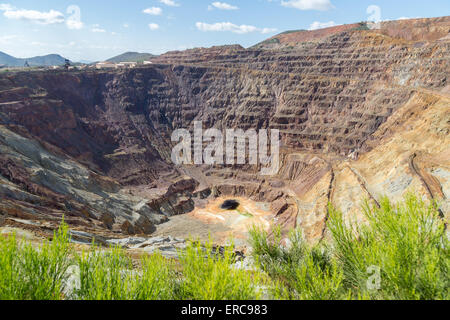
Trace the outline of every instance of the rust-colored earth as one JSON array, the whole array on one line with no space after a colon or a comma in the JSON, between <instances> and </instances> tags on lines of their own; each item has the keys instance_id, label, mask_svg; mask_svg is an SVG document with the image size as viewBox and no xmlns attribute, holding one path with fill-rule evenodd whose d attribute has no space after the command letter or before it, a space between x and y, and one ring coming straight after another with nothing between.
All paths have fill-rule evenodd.
<instances>
[{"instance_id":1,"label":"rust-colored earth","mask_svg":"<svg viewBox=\"0 0 450 320\"><path fill-rule=\"evenodd\" d=\"M344 213L345 218L364 222L359 207L365 198L377 205L384 194L397 201L410 191L438 203L444 219L450 218L450 17L382 22L379 29L371 29L365 24L346 25L320 30L283 33L251 48L225 46L169 52L153 59L153 64L125 70L113 70L6 72L0 74L0 226L23 228L49 237L64 217L72 230L100 235L105 238L169 235L207 239L209 234L221 243L231 236L241 245L245 243L248 227L257 223L267 228L279 224L285 234L294 228L301 229L308 241L318 241L327 237L328 203L332 204ZM173 130L181 128L192 130L195 121L203 121L204 128L279 129L281 142L280 171L274 176L260 176L260 168L248 165L224 166L175 166L171 160ZM238 199L242 205L235 211L220 211L219 206L224 199Z\"/></svg>"}]
</instances>

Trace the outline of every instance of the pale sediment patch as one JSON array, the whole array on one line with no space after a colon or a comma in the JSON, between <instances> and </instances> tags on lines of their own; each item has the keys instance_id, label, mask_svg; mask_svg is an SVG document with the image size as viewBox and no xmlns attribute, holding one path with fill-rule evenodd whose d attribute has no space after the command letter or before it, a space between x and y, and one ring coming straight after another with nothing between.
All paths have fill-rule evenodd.
<instances>
[{"instance_id":1,"label":"pale sediment patch","mask_svg":"<svg viewBox=\"0 0 450 320\"><path fill-rule=\"evenodd\" d=\"M235 197L220 197L211 200L202 208L197 208L193 211L187 214L174 217L171 217L170 221L159 226L155 235L170 235L176 237L182 237L186 238L186 232L189 231L189 237L201 240L207 240L210 236L214 242L218 244L223 244L231 240L238 246L245 246L247 243L249 229L254 225L269 231L273 217L273 213L260 203L245 198ZM230 199L238 201L240 205L234 210L221 209L222 202Z\"/></svg>"}]
</instances>

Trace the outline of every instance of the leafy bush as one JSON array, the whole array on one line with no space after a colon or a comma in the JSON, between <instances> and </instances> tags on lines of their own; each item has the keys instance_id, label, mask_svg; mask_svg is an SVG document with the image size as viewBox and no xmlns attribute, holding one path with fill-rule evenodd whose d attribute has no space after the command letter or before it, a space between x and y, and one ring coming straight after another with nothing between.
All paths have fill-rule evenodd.
<instances>
[{"instance_id":1,"label":"leafy bush","mask_svg":"<svg viewBox=\"0 0 450 320\"><path fill-rule=\"evenodd\" d=\"M258 276L234 268L235 257L232 246L227 248L221 254L209 243L204 246L197 242L190 242L185 251L180 252L181 258L178 264L157 254L142 257L139 262L133 261L122 248L115 247L107 249L92 245L90 249L79 253L70 250L67 226L63 223L51 242L47 241L41 246L37 248L28 243L16 240L15 235L7 238L0 237L0 300L11 299L22 299L45 300L50 299L115 300L204 299L256 299L261 295L257 289Z\"/></svg>"},{"instance_id":2,"label":"leafy bush","mask_svg":"<svg viewBox=\"0 0 450 320\"><path fill-rule=\"evenodd\" d=\"M367 203L363 211L368 223L367 225L349 225L345 223L342 214L333 209L330 219L330 230L333 236L336 258L344 273L345 284L355 292L361 292L373 299L448 299L450 286L448 274L450 261L449 250L449 241L445 232L445 225L434 204L428 205L423 201L414 196L408 195L403 203L394 206L387 198L382 199L380 209ZM367 287L368 269L380 269L380 283L379 290L372 290Z\"/></svg>"},{"instance_id":3,"label":"leafy bush","mask_svg":"<svg viewBox=\"0 0 450 320\"><path fill-rule=\"evenodd\" d=\"M138 261L134 261L120 248L101 249L93 245L89 250L77 253L70 247L67 226L63 223L52 239L38 246L19 240L14 236L0 238L0 300L14 299L23 300L77 299L88 300L149 300L166 299L221 300L225 299L236 300L261 299L265 286L274 299L450 299L449 268L450 264L449 243L445 225L435 206L410 195L402 203L394 205L386 198L381 201L380 209L366 202L363 210L367 223L358 225L349 221L341 213L330 206L330 215L328 225L331 235L331 241L311 245L304 241L299 231L291 231L288 242L283 244L281 230L276 228L271 238L267 232L255 228L250 231L253 256L256 264L261 270L246 271L235 267L236 258L232 245L220 251L209 242L204 245L191 241L182 252L178 262L167 260L159 254L143 257ZM75 284L70 281L73 272L72 267L77 271Z\"/></svg>"},{"instance_id":4,"label":"leafy bush","mask_svg":"<svg viewBox=\"0 0 450 320\"><path fill-rule=\"evenodd\" d=\"M232 246L225 248L223 253L217 253L210 241L203 246L198 242L190 242L186 249L180 253L180 262L182 273L182 278L180 279L177 296L178 299L201 300L242 300L257 299L262 295L256 286L259 281L258 274L252 275L245 271L237 269L233 265L236 261Z\"/></svg>"},{"instance_id":5,"label":"leafy bush","mask_svg":"<svg viewBox=\"0 0 450 320\"><path fill-rule=\"evenodd\" d=\"M23 290L20 279L18 262L19 264L19 259L17 259L18 251L18 245L15 236L4 238L0 236L0 253L1 251L0 260L0 299L3 300L17 299L21 299L25 298Z\"/></svg>"},{"instance_id":6,"label":"leafy bush","mask_svg":"<svg viewBox=\"0 0 450 320\"><path fill-rule=\"evenodd\" d=\"M102 251L93 246L90 251L84 252L77 256L77 264L79 267L80 285L79 289L74 291L74 298L85 300L147 300L170 299L172 296L172 278L170 268L171 264L158 254L148 257L141 258L141 269L134 270L132 260L124 253L122 249L116 247L108 251Z\"/></svg>"},{"instance_id":7,"label":"leafy bush","mask_svg":"<svg viewBox=\"0 0 450 320\"><path fill-rule=\"evenodd\" d=\"M328 246L321 243L309 247L298 232L291 233L289 246L282 246L280 231L276 230L274 237L270 240L266 232L254 228L251 233L254 258L258 265L279 283L273 291L276 298L291 299L450 299L449 290L450 286L448 273L450 261L448 246L449 242L445 232L445 226L434 204L429 205L415 196L409 195L402 204L394 205L386 198L382 199L380 208L366 203L363 209L368 224L360 225L346 222L342 214L330 206L330 217L328 225L333 239Z\"/></svg>"},{"instance_id":8,"label":"leafy bush","mask_svg":"<svg viewBox=\"0 0 450 320\"><path fill-rule=\"evenodd\" d=\"M132 263L130 258L124 255L120 248L114 248L107 252L100 250L94 246L88 251L83 251L77 258L77 264L80 270L80 288L74 291L76 298L88 300L124 300L130 297L132 293L134 284L132 271Z\"/></svg>"},{"instance_id":9,"label":"leafy bush","mask_svg":"<svg viewBox=\"0 0 450 320\"><path fill-rule=\"evenodd\" d=\"M253 228L250 233L253 250L252 253L256 263L274 279L279 282L272 292L275 298L282 299L323 300L337 299L342 297L342 285L343 275L337 265L336 261L332 259L328 248L324 246L310 246L303 240L300 231L291 231L287 245L282 245L281 232L279 228L275 229L273 238L269 239L267 232L257 228Z\"/></svg>"},{"instance_id":10,"label":"leafy bush","mask_svg":"<svg viewBox=\"0 0 450 320\"><path fill-rule=\"evenodd\" d=\"M143 257L141 261L142 265L142 274L139 280L139 284L137 294L135 295L135 299L140 300L161 300L174 299L175 281L176 276L173 262L166 259L159 254L155 254L155 255Z\"/></svg>"},{"instance_id":11,"label":"leafy bush","mask_svg":"<svg viewBox=\"0 0 450 320\"><path fill-rule=\"evenodd\" d=\"M68 237L68 230L67 226L63 224L61 228L56 232L52 242L45 241L40 247L36 248L30 243L16 241L16 237L0 238L0 276L0 300L47 300L60 299L63 286L63 278L70 264L69 256L70 252Z\"/></svg>"},{"instance_id":12,"label":"leafy bush","mask_svg":"<svg viewBox=\"0 0 450 320\"><path fill-rule=\"evenodd\" d=\"M367 22L359 22L359 23L358 27L353 28L352 30L355 31L366 31L370 30L370 29L367 24Z\"/></svg>"}]
</instances>

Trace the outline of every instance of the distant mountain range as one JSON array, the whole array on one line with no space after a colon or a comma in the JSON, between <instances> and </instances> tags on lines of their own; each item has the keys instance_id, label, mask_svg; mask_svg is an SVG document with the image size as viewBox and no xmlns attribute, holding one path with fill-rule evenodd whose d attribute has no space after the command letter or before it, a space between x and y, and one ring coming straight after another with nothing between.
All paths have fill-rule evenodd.
<instances>
[{"instance_id":1,"label":"distant mountain range","mask_svg":"<svg viewBox=\"0 0 450 320\"><path fill-rule=\"evenodd\" d=\"M0 51L0 66L13 67L23 67L27 61L29 66L60 66L65 64L65 58L57 54L51 54L43 56L39 56L27 58L17 58ZM105 61L114 63L125 62L142 62L150 59L156 57L155 55L148 53L131 52L127 52L120 55L111 58ZM93 62L84 60L77 63L91 64Z\"/></svg>"},{"instance_id":2,"label":"distant mountain range","mask_svg":"<svg viewBox=\"0 0 450 320\"><path fill-rule=\"evenodd\" d=\"M148 60L155 57L155 55L147 53L131 52L127 52L122 54L106 60L108 62L116 63L123 62L140 62Z\"/></svg>"},{"instance_id":3,"label":"distant mountain range","mask_svg":"<svg viewBox=\"0 0 450 320\"><path fill-rule=\"evenodd\" d=\"M28 58L17 58L0 51L0 65L11 67L23 67L26 62L31 66L53 66L55 65L60 66L65 64L65 58L59 55L55 54L51 54L43 56L39 56Z\"/></svg>"}]
</instances>

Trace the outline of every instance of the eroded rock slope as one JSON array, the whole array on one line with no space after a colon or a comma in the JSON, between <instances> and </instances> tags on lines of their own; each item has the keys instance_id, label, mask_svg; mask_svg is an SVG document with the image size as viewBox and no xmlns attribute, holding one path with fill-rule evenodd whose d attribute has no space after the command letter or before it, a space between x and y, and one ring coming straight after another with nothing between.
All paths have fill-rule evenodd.
<instances>
[{"instance_id":1,"label":"eroded rock slope","mask_svg":"<svg viewBox=\"0 0 450 320\"><path fill-rule=\"evenodd\" d=\"M249 49L238 46L227 46L167 53L154 59L154 65L129 70L70 72L38 72L8 73L0 75L0 212L4 220L22 218L57 222L63 214L69 223L100 232L118 232L130 234L151 234L157 225L174 215L188 213L211 197L233 195L269 203L276 221L287 229L300 226L310 240L326 237L327 203L331 202L351 217L360 218L358 211L362 198L377 203L383 194L398 200L410 190L440 202L443 215L448 219L449 212L450 142L450 106L448 77L450 73L450 17L383 22L379 30L369 30L365 24L348 25L314 32L301 31L282 34ZM205 128L280 129L282 143L280 171L274 177L258 176L259 169L249 166L177 167L170 161L171 147L170 136L175 128L191 128L195 120L202 120Z\"/></svg>"}]
</instances>

